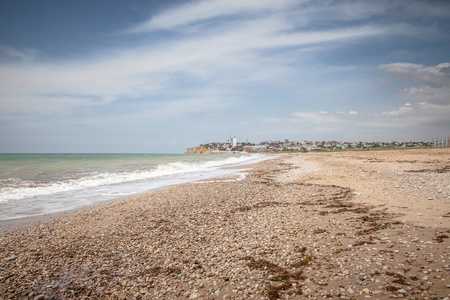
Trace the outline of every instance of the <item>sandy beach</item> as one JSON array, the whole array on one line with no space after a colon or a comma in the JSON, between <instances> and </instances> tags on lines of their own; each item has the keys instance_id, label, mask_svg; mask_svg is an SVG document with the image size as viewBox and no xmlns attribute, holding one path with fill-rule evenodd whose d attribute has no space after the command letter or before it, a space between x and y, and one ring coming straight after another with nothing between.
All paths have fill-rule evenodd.
<instances>
[{"instance_id":1,"label":"sandy beach","mask_svg":"<svg viewBox=\"0 0 450 300\"><path fill-rule=\"evenodd\" d=\"M89 208L0 233L0 299L317 299L321 298L346 299L450 299L450 149L423 150L372 151L284 154L252 166L242 181L239 176L179 185L136 197Z\"/></svg>"}]
</instances>

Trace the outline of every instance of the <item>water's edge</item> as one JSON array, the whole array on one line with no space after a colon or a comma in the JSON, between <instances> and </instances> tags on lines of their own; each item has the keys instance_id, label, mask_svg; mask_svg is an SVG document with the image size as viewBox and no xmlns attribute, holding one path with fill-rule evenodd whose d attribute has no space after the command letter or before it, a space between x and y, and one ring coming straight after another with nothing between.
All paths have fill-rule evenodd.
<instances>
[{"instance_id":1,"label":"water's edge","mask_svg":"<svg viewBox=\"0 0 450 300\"><path fill-rule=\"evenodd\" d=\"M253 164L260 162L249 161L247 164L243 164L232 166L225 166L220 169L228 169L229 172L218 176L214 175L208 176L202 178L160 186L148 189L148 190L131 195L121 195L110 199L98 201L82 206L75 208L62 211L51 212L42 214L14 218L0 219L0 233L11 230L23 228L42 222L55 219L75 212L93 208L97 206L130 198L154 192L158 190L169 188L173 186L187 184L194 182L208 179L230 177L236 177L236 175L241 174L247 170L249 170ZM267 157L261 161L273 158L274 157ZM238 178L242 178L242 176L237 176Z\"/></svg>"}]
</instances>

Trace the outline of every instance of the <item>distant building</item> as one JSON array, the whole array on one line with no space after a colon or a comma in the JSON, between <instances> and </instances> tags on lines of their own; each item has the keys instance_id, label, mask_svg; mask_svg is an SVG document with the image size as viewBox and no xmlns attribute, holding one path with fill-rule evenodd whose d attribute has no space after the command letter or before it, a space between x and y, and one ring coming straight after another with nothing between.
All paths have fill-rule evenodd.
<instances>
[{"instance_id":1,"label":"distant building","mask_svg":"<svg viewBox=\"0 0 450 300\"><path fill-rule=\"evenodd\" d=\"M231 142L232 146L232 147L236 147L237 145L237 138L235 137L233 137Z\"/></svg>"},{"instance_id":2,"label":"distant building","mask_svg":"<svg viewBox=\"0 0 450 300\"><path fill-rule=\"evenodd\" d=\"M267 145L259 145L257 146L248 146L244 147L244 151L247 152L257 152L266 151L267 149Z\"/></svg>"}]
</instances>

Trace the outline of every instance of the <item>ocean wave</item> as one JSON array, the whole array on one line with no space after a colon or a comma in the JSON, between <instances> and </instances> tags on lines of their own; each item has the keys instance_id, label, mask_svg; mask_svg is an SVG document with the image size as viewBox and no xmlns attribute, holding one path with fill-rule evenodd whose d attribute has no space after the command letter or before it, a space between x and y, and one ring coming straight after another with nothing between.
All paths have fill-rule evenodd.
<instances>
[{"instance_id":1,"label":"ocean wave","mask_svg":"<svg viewBox=\"0 0 450 300\"><path fill-rule=\"evenodd\" d=\"M68 180L50 183L39 183L31 181L24 181L17 178L12 178L0 181L0 201L7 201L20 199L61 193L108 185L130 182L149 179L156 179L162 177L192 172L213 170L225 166L239 165L261 160L265 157L262 155L244 155L237 157L229 157L224 159L193 162L175 162L159 165L150 170L140 170L129 172L123 172L117 173L111 172L107 172L92 174L75 179Z\"/></svg>"}]
</instances>

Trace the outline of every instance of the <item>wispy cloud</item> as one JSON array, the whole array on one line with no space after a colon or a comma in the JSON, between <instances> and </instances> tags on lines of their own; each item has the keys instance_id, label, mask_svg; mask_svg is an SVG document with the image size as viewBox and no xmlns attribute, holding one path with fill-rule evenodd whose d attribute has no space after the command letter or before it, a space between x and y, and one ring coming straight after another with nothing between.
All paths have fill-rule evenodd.
<instances>
[{"instance_id":1,"label":"wispy cloud","mask_svg":"<svg viewBox=\"0 0 450 300\"><path fill-rule=\"evenodd\" d=\"M211 1L198 1L185 4L162 12L151 18L147 21L134 27L130 32L143 32L163 29L167 30L182 26L196 25L199 22L203 22L215 18L226 16L259 13L268 11L272 11L284 10L295 4L308 1L280 0L279 1L263 0L249 0L245 1L233 0L224 1L220 0L213 0ZM246 19L250 16L245 15Z\"/></svg>"},{"instance_id":2,"label":"wispy cloud","mask_svg":"<svg viewBox=\"0 0 450 300\"><path fill-rule=\"evenodd\" d=\"M426 102L443 105L450 106L450 63L446 62L435 66L426 66L421 64L403 63L396 63L381 65L377 67L385 73L385 74L394 78L402 80L402 81L411 82L418 86L406 87L401 90L397 91L399 96L409 100L420 102Z\"/></svg>"},{"instance_id":3,"label":"wispy cloud","mask_svg":"<svg viewBox=\"0 0 450 300\"><path fill-rule=\"evenodd\" d=\"M65 118L67 124L83 124L89 127L107 123L111 128L122 121L140 128L163 122L206 129L208 122L227 132L233 127L245 126L246 130L276 133L289 132L296 135L301 127L313 133L370 131L383 130L391 124L401 125L405 130L412 124L446 123L443 113L449 111L450 63L445 61L434 66L405 62L385 63L392 53L399 55L414 51L397 43L389 43L395 38L412 39L435 38L436 23L429 21L436 17L441 24L447 13L438 10L427 1L414 1L410 6L387 0L374 1L248 0L202 0L163 3L158 11L150 10L146 20L123 29L111 29L107 47L92 47L95 51L78 54L66 49L70 56L53 57L31 44L28 48L15 45L0 46L0 122L28 124L23 119L51 122ZM390 84L376 87L373 83L381 77ZM385 56L372 55L384 51ZM421 23L413 22L420 17ZM2 135L11 131L4 129Z\"/></svg>"},{"instance_id":4,"label":"wispy cloud","mask_svg":"<svg viewBox=\"0 0 450 300\"><path fill-rule=\"evenodd\" d=\"M0 96L8 99L8 106L3 101L0 106L9 111L20 110L24 107L40 107L43 103L56 109L63 108L60 104L67 103L66 109L71 107L107 104L123 97L128 97L131 101L135 98L147 97L150 101L154 95L172 88L181 75L211 81L218 77L225 81L263 79L260 75L266 73L268 69L278 70L282 73L290 69L289 60L279 60L267 59L265 52L295 46L299 47L376 35L385 32L384 28L369 27L365 26L326 31L302 32L284 32L286 21L277 17L266 18L241 22L228 28L173 42L157 47L142 47L110 52L106 55L101 55L69 61L44 63L34 62L24 65L6 65L0 67ZM264 5L254 4L257 9L263 9ZM263 59L267 65L258 65ZM238 69L246 71L236 74ZM233 9L239 9L239 4Z\"/></svg>"},{"instance_id":5,"label":"wispy cloud","mask_svg":"<svg viewBox=\"0 0 450 300\"><path fill-rule=\"evenodd\" d=\"M340 111L338 112L337 113L337 114L344 115L357 115L360 114L356 111L354 111L344 112Z\"/></svg>"},{"instance_id":6,"label":"wispy cloud","mask_svg":"<svg viewBox=\"0 0 450 300\"><path fill-rule=\"evenodd\" d=\"M383 112L383 115L397 116L400 115L410 113L415 109L408 103L406 104L398 109L399 110L395 110L387 112Z\"/></svg>"},{"instance_id":7,"label":"wispy cloud","mask_svg":"<svg viewBox=\"0 0 450 300\"><path fill-rule=\"evenodd\" d=\"M0 62L23 61L30 61L35 59L39 53L39 51L35 49L28 48L20 49L19 50L12 46L4 45L0 45Z\"/></svg>"},{"instance_id":8,"label":"wispy cloud","mask_svg":"<svg viewBox=\"0 0 450 300\"><path fill-rule=\"evenodd\" d=\"M264 123L276 123L282 121L282 119L270 117L265 117L267 118L263 118L260 120Z\"/></svg>"},{"instance_id":9,"label":"wispy cloud","mask_svg":"<svg viewBox=\"0 0 450 300\"><path fill-rule=\"evenodd\" d=\"M388 75L398 79L407 80L412 80L417 82L418 84L430 86L434 88L439 88L446 87L450 86L450 63L446 62L440 64L436 66L426 66L421 64L405 63L398 63L384 64L377 67Z\"/></svg>"},{"instance_id":10,"label":"wispy cloud","mask_svg":"<svg viewBox=\"0 0 450 300\"><path fill-rule=\"evenodd\" d=\"M341 117L340 117L338 113L334 114L329 113L325 111L320 111L318 112L296 112L292 114L293 119L291 120L298 122L317 124L336 124L348 121Z\"/></svg>"}]
</instances>

